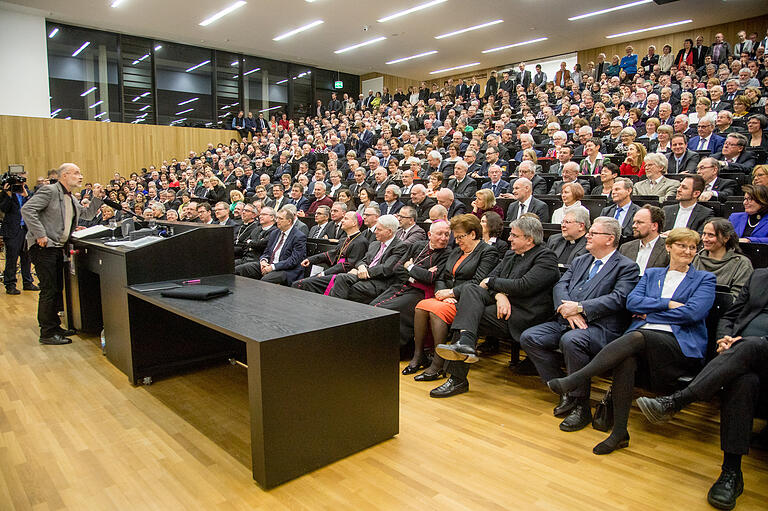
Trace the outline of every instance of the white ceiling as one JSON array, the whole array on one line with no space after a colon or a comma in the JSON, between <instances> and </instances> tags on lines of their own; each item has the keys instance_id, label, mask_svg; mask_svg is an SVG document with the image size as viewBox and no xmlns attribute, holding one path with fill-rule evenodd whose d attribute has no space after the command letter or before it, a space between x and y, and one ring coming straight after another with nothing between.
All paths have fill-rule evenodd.
<instances>
[{"instance_id":1,"label":"white ceiling","mask_svg":"<svg viewBox=\"0 0 768 511\"><path fill-rule=\"evenodd\" d=\"M594 47L733 21L768 13L768 2L764 0L682 0L661 6L650 3L599 16L571 22L568 17L627 3L631 0L449 0L444 3L385 23L377 23L378 19L428 0L391 0L384 2L365 0L314 0L314 4L303 0L248 0L247 5L206 27L198 26L199 22L231 4L235 0L123 0L118 8L110 8L111 0L9 0L6 6L14 4L60 22L170 41L227 50L357 74L379 72L418 79L440 76L428 72L478 61L478 69L551 56ZM690 18L694 23L616 39L605 39L606 35L683 20ZM501 18L505 23L437 41L433 36ZM276 43L272 38L317 19L324 19L324 24ZM480 53L486 49L533 39L548 36L546 41L487 54ZM333 51L379 36L386 36L386 41L338 55ZM385 61L437 49L437 54L387 66Z\"/></svg>"}]
</instances>

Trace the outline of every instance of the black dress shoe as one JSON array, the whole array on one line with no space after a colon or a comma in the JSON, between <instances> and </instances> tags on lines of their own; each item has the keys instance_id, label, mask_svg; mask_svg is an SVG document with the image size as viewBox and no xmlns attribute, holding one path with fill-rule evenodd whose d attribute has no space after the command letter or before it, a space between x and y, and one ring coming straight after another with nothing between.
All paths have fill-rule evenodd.
<instances>
[{"instance_id":1,"label":"black dress shoe","mask_svg":"<svg viewBox=\"0 0 768 511\"><path fill-rule=\"evenodd\" d=\"M452 377L443 384L430 391L430 396L436 398L441 398L448 397L467 392L469 388L468 380L458 380Z\"/></svg>"},{"instance_id":2,"label":"black dress shoe","mask_svg":"<svg viewBox=\"0 0 768 511\"><path fill-rule=\"evenodd\" d=\"M615 450L628 447L630 438L628 432L625 437L618 441L615 441L611 435L606 440L596 445L593 449L593 453L597 455L604 455L609 454Z\"/></svg>"},{"instance_id":3,"label":"black dress shoe","mask_svg":"<svg viewBox=\"0 0 768 511\"><path fill-rule=\"evenodd\" d=\"M679 410L676 406L672 396L663 396L654 398L644 397L639 397L636 401L638 406L643 414L653 424L670 421L675 414Z\"/></svg>"},{"instance_id":4,"label":"black dress shoe","mask_svg":"<svg viewBox=\"0 0 768 511\"><path fill-rule=\"evenodd\" d=\"M38 340L40 344L49 345L62 345L72 343L71 339L65 337L57 333L51 336L47 337L42 337Z\"/></svg>"},{"instance_id":5,"label":"black dress shoe","mask_svg":"<svg viewBox=\"0 0 768 511\"><path fill-rule=\"evenodd\" d=\"M7 287L6 290L6 294L11 295L17 295L21 294L21 290L20 292L16 287Z\"/></svg>"},{"instance_id":6,"label":"black dress shoe","mask_svg":"<svg viewBox=\"0 0 768 511\"><path fill-rule=\"evenodd\" d=\"M592 416L590 405L588 400L577 400L577 403L565 419L561 423L559 427L562 431L571 432L580 430L591 424Z\"/></svg>"},{"instance_id":7,"label":"black dress shoe","mask_svg":"<svg viewBox=\"0 0 768 511\"><path fill-rule=\"evenodd\" d=\"M707 497L709 504L716 508L720 509L729 510L734 508L736 504L736 500L743 492L743 477L741 472L728 469L723 469L720 476L710 489Z\"/></svg>"},{"instance_id":8,"label":"black dress shoe","mask_svg":"<svg viewBox=\"0 0 768 511\"><path fill-rule=\"evenodd\" d=\"M68 329L58 328L57 333L63 337L67 337L78 334L77 333L77 331L73 329Z\"/></svg>"},{"instance_id":9,"label":"black dress shoe","mask_svg":"<svg viewBox=\"0 0 768 511\"><path fill-rule=\"evenodd\" d=\"M33 284L27 284L23 285L23 290L28 291L40 291L40 288L37 286Z\"/></svg>"},{"instance_id":10,"label":"black dress shoe","mask_svg":"<svg viewBox=\"0 0 768 511\"><path fill-rule=\"evenodd\" d=\"M553 414L555 417L562 418L567 416L574 408L577 404L578 400L566 394L561 396L558 404L553 410Z\"/></svg>"},{"instance_id":11,"label":"black dress shoe","mask_svg":"<svg viewBox=\"0 0 768 511\"><path fill-rule=\"evenodd\" d=\"M462 344L439 344L435 350L440 357L447 360L462 361L466 363L473 363L478 361L477 352L473 346Z\"/></svg>"},{"instance_id":12,"label":"black dress shoe","mask_svg":"<svg viewBox=\"0 0 768 511\"><path fill-rule=\"evenodd\" d=\"M442 378L446 376L445 372L443 370L439 370L438 372L432 373L425 371L418 375L414 376L414 381L424 381L428 382L431 381L435 381Z\"/></svg>"}]
</instances>

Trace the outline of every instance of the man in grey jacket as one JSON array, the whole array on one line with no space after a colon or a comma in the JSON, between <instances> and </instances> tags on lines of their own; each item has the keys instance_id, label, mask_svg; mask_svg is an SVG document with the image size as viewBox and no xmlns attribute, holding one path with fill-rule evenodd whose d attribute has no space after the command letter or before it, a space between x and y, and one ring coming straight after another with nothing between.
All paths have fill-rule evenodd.
<instances>
[{"instance_id":1,"label":"man in grey jacket","mask_svg":"<svg viewBox=\"0 0 768 511\"><path fill-rule=\"evenodd\" d=\"M83 176L78 166L72 163L64 163L58 170L59 182L41 187L33 197L25 203L21 210L22 216L28 228L26 239L29 247L30 258L34 265L41 289L38 306L38 321L40 328L40 343L55 345L72 343L66 336L75 333L61 328L58 311L63 309L63 275L64 253L63 248L78 225L79 219L91 220L97 215L102 204L102 187L95 183L93 187L93 198L88 208L84 208L72 195L72 189L82 186Z\"/></svg>"}]
</instances>

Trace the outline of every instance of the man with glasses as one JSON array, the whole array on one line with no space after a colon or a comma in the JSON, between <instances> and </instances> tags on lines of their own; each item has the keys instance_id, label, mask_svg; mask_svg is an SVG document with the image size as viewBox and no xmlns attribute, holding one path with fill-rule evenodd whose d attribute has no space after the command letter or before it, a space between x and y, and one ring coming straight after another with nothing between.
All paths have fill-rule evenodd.
<instances>
[{"instance_id":1,"label":"man with glasses","mask_svg":"<svg viewBox=\"0 0 768 511\"><path fill-rule=\"evenodd\" d=\"M225 226L235 226L236 224L229 216L230 213L229 206L226 202L218 202L214 207L214 213L216 220L214 223Z\"/></svg>"},{"instance_id":2,"label":"man with glasses","mask_svg":"<svg viewBox=\"0 0 768 511\"><path fill-rule=\"evenodd\" d=\"M327 206L319 206L314 214L315 225L311 227L308 238L318 239L323 238L326 234L326 228L328 224L330 216L330 208Z\"/></svg>"},{"instance_id":3,"label":"man with glasses","mask_svg":"<svg viewBox=\"0 0 768 511\"><path fill-rule=\"evenodd\" d=\"M245 242L242 257L235 260L235 274L250 277L256 275L260 265L258 261L267 245L270 235L274 229L276 218L274 210L269 207L263 207L259 213L258 218L259 225L253 228L249 237ZM253 205L249 205L254 214L256 210Z\"/></svg>"},{"instance_id":4,"label":"man with glasses","mask_svg":"<svg viewBox=\"0 0 768 511\"><path fill-rule=\"evenodd\" d=\"M714 157L709 157L701 160L697 167L697 172L703 179L705 183L705 187L698 201L718 200L721 202L725 202L729 196L738 194L738 186L736 181L718 177L721 170L721 162Z\"/></svg>"},{"instance_id":5,"label":"man with glasses","mask_svg":"<svg viewBox=\"0 0 768 511\"><path fill-rule=\"evenodd\" d=\"M405 243L412 243L426 240L427 236L424 230L420 226L416 225L417 212L412 206L404 206L396 215L400 227L396 233L396 238Z\"/></svg>"},{"instance_id":6,"label":"man with glasses","mask_svg":"<svg viewBox=\"0 0 768 511\"><path fill-rule=\"evenodd\" d=\"M697 151L710 151L710 153L717 153L722 149L725 139L717 134L713 134L714 126L712 116L709 114L699 120L697 127L698 135L691 138L687 145L689 149Z\"/></svg>"},{"instance_id":7,"label":"man with glasses","mask_svg":"<svg viewBox=\"0 0 768 511\"><path fill-rule=\"evenodd\" d=\"M587 253L586 246L586 234L591 224L589 214L586 210L579 208L566 212L561 223L561 233L551 235L547 240L547 247L555 253L559 266L569 266L575 258Z\"/></svg>"},{"instance_id":8,"label":"man with glasses","mask_svg":"<svg viewBox=\"0 0 768 511\"><path fill-rule=\"evenodd\" d=\"M756 164L755 152L745 150L748 142L747 137L739 133L731 133L726 138L721 151L712 156L721 163L721 172L750 174Z\"/></svg>"},{"instance_id":9,"label":"man with glasses","mask_svg":"<svg viewBox=\"0 0 768 511\"><path fill-rule=\"evenodd\" d=\"M256 207L252 204L245 204L242 208L241 215L242 223L236 231L234 237L234 255L236 259L242 258L248 248L252 233L259 228L259 224L256 220L258 215Z\"/></svg>"},{"instance_id":10,"label":"man with glasses","mask_svg":"<svg viewBox=\"0 0 768 511\"><path fill-rule=\"evenodd\" d=\"M574 259L571 266L555 286L553 293L556 319L527 329L520 338L521 346L534 363L541 378L545 382L564 376L561 366L561 358L556 350L562 350L568 375L584 366L608 343L621 335L629 324L630 317L625 307L626 299L639 280L639 270L637 264L617 251L621 235L621 227L618 221L611 217L600 216L596 219L587 234L586 248L589 253ZM565 417L559 427L564 431L577 431L590 424L592 417L589 401L591 384L587 383L561 397L553 412L556 417Z\"/></svg>"}]
</instances>

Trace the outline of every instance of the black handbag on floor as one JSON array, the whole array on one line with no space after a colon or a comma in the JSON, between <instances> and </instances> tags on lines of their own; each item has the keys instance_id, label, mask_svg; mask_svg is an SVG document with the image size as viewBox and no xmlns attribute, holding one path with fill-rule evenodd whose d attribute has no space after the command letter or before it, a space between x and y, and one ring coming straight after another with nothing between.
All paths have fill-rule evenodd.
<instances>
[{"instance_id":1,"label":"black handbag on floor","mask_svg":"<svg viewBox=\"0 0 768 511\"><path fill-rule=\"evenodd\" d=\"M606 432L610 431L613 426L613 403L610 388L601 401L596 405L594 415L593 414L592 427L596 430Z\"/></svg>"}]
</instances>

